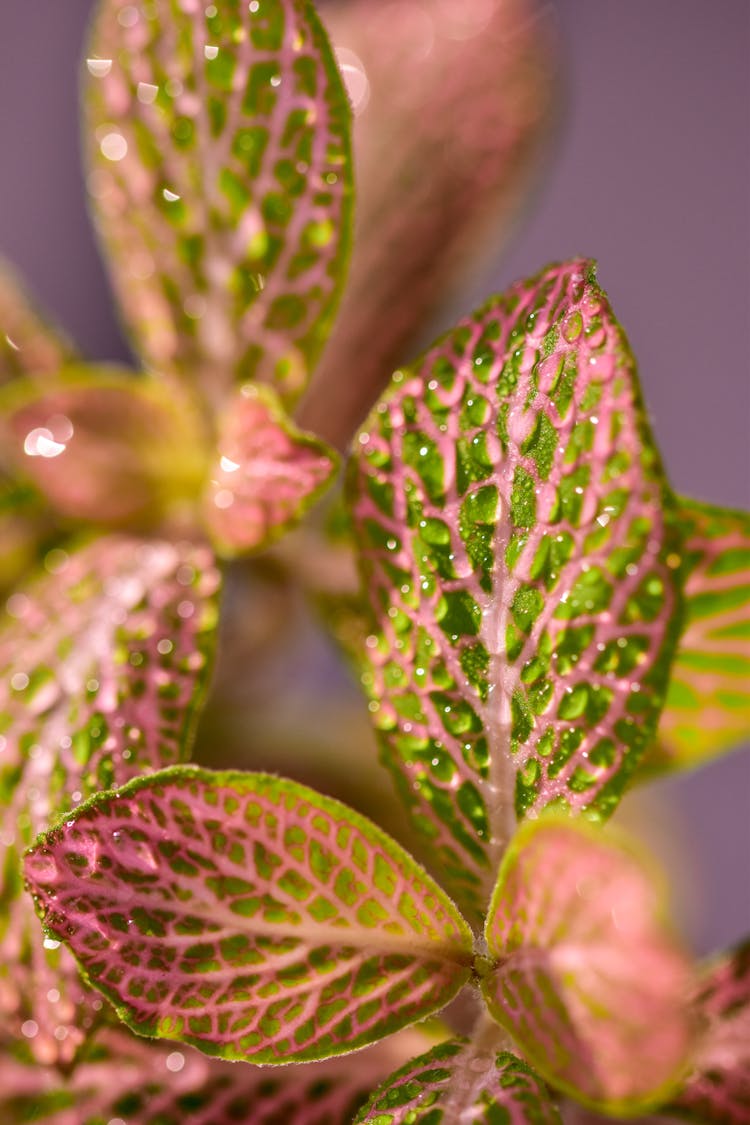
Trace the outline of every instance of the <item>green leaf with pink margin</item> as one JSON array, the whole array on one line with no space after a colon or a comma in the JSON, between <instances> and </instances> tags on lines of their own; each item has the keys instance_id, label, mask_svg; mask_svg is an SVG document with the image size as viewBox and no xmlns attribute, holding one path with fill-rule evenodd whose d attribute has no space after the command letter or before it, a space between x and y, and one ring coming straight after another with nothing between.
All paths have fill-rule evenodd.
<instances>
[{"instance_id":1,"label":"green leaf with pink margin","mask_svg":"<svg viewBox=\"0 0 750 1125\"><path fill-rule=\"evenodd\" d=\"M482 917L503 849L512 834L516 816L556 803L595 818L610 814L657 724L679 621L678 538L670 496L641 404L631 352L589 262L575 261L549 268L491 301L434 345L414 367L400 371L360 434L348 488L372 623L364 678L385 758L418 825L430 838L433 856L461 901Z\"/></svg>"},{"instance_id":2,"label":"green leaf with pink margin","mask_svg":"<svg viewBox=\"0 0 750 1125\"><path fill-rule=\"evenodd\" d=\"M63 369L58 377L46 380L43 386L28 380L14 382L0 394L0 434L7 468L32 481L63 517L113 526L125 525L191 531L195 524L195 497L202 486L209 460L208 438L195 411L178 386L139 377L124 369L76 367Z\"/></svg>"},{"instance_id":3,"label":"green leaf with pink margin","mask_svg":"<svg viewBox=\"0 0 750 1125\"><path fill-rule=\"evenodd\" d=\"M40 1063L70 1062L93 1019L72 956L53 939L44 940L30 899L23 892L20 854L52 820L100 789L120 784L139 774L182 760L189 750L195 719L205 690L216 621L219 576L207 547L108 536L70 554L56 548L46 556L46 573L8 599L8 612L0 630L0 799L4 808L0 873L0 1037L20 1037L21 1026Z\"/></svg>"},{"instance_id":4,"label":"green leaf with pink margin","mask_svg":"<svg viewBox=\"0 0 750 1125\"><path fill-rule=\"evenodd\" d=\"M251 6L227 0L208 6L195 0L102 0L91 37L86 96L93 204L121 304L142 357L158 373L172 372L193 380L215 408L236 383L256 380L274 385L287 404L301 392L328 332L342 282L351 206L348 103L325 34L307 0L267 0Z\"/></svg>"},{"instance_id":5,"label":"green leaf with pink margin","mask_svg":"<svg viewBox=\"0 0 750 1125\"><path fill-rule=\"evenodd\" d=\"M307 510L325 491L338 467L338 456L314 437L299 430L284 414L271 392L247 385L230 403L220 428L218 444L219 455L209 475L209 485L204 504L205 522L214 543L221 553L231 555L264 547L298 522Z\"/></svg>"},{"instance_id":6,"label":"green leaf with pink margin","mask_svg":"<svg viewBox=\"0 0 750 1125\"><path fill-rule=\"evenodd\" d=\"M685 623L674 660L666 702L658 730L658 742L647 755L642 766L645 773L696 767L750 739L750 515L684 499L680 513L685 523L685 553L688 573L685 588Z\"/></svg>"},{"instance_id":7,"label":"green leaf with pink margin","mask_svg":"<svg viewBox=\"0 0 750 1125\"><path fill-rule=\"evenodd\" d=\"M409 1029L352 1057L285 1069L270 1077L268 1071L209 1059L194 1050L175 1051L171 1046L148 1042L119 1029L103 1029L68 1077L51 1068L25 1065L9 1058L2 1060L3 1087L0 1096L0 1113L4 1122L23 1122L27 1125L96 1125L124 1121L129 1125L216 1125L278 1125L282 1122L297 1125L348 1125L374 1084L430 1040L416 1029Z\"/></svg>"},{"instance_id":8,"label":"green leaf with pink margin","mask_svg":"<svg viewBox=\"0 0 750 1125\"><path fill-rule=\"evenodd\" d=\"M682 1116L686 1115L706 1125L746 1125L750 1118L750 939L733 951L718 958L707 966L694 1004L704 1023L704 1031L685 1088L676 1099L672 1108Z\"/></svg>"},{"instance_id":9,"label":"green leaf with pink margin","mask_svg":"<svg viewBox=\"0 0 750 1125\"><path fill-rule=\"evenodd\" d=\"M315 1060L354 1050L422 1019L446 1005L468 979L472 945L470 930L448 898L409 855L372 823L340 804L293 782L260 774L220 773L178 767L93 799L39 841L26 858L26 874L46 929L69 945L88 979L115 1004L119 1017L139 1034L182 1041L224 1058L271 1064Z\"/></svg>"},{"instance_id":10,"label":"green leaf with pink margin","mask_svg":"<svg viewBox=\"0 0 750 1125\"><path fill-rule=\"evenodd\" d=\"M507 1051L478 1050L466 1039L452 1039L408 1063L377 1089L355 1120L355 1125L452 1125L457 1121L488 1125L561 1125L561 1119L542 1082L523 1061Z\"/></svg>"},{"instance_id":11,"label":"green leaf with pink margin","mask_svg":"<svg viewBox=\"0 0 750 1125\"><path fill-rule=\"evenodd\" d=\"M483 971L482 991L491 1014L512 1036L532 1066L551 1084L592 1107L624 1116L663 1103L684 1076L695 1035L690 1003L691 967L663 919L662 895L644 861L607 830L549 813L521 825L504 859L484 929L490 960Z\"/></svg>"},{"instance_id":12,"label":"green leaf with pink margin","mask_svg":"<svg viewBox=\"0 0 750 1125\"><path fill-rule=\"evenodd\" d=\"M61 367L76 361L76 352L72 344L56 329L51 327L35 309L15 271L8 263L0 258L0 385L22 375L41 377L56 374Z\"/></svg>"},{"instance_id":13,"label":"green leaf with pink margin","mask_svg":"<svg viewBox=\"0 0 750 1125\"><path fill-rule=\"evenodd\" d=\"M397 5L360 0L326 4L322 12L353 100L357 195L355 234L350 275L337 322L301 415L302 424L343 448L394 370L412 354L413 345L477 258L506 238L514 217L527 200L528 186L538 168L558 88L555 28L547 8L534 0L475 0L471 3L431 0Z\"/></svg>"}]
</instances>

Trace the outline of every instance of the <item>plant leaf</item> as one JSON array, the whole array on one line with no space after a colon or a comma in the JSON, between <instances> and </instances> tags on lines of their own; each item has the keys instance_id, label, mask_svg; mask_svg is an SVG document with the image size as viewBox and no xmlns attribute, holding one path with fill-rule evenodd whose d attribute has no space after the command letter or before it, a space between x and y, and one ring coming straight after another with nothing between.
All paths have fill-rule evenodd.
<instances>
[{"instance_id":1,"label":"plant leaf","mask_svg":"<svg viewBox=\"0 0 750 1125\"><path fill-rule=\"evenodd\" d=\"M374 825L338 803L294 783L260 774L222 773L175 768L94 799L41 840L27 858L26 871L46 927L69 944L90 980L116 1004L119 1016L141 1035L177 1039L226 1058L271 1063L320 1059L361 1047L441 1009L468 979L472 935L452 904L413 859Z\"/></svg>"},{"instance_id":2,"label":"plant leaf","mask_svg":"<svg viewBox=\"0 0 750 1125\"><path fill-rule=\"evenodd\" d=\"M744 1125L750 1120L750 939L736 949L720 957L706 969L696 1001L696 1006L706 1025L690 1077L674 1104L675 1111L708 1125Z\"/></svg>"},{"instance_id":3,"label":"plant leaf","mask_svg":"<svg viewBox=\"0 0 750 1125\"><path fill-rule=\"evenodd\" d=\"M111 525L164 523L167 512L183 520L194 504L195 492L201 487L208 459L204 451L206 440L197 417L177 386L136 377L129 371L114 368L94 369L82 367L64 369L59 377L40 386L28 380L15 382L0 397L0 431L7 465L31 479L58 511L69 518Z\"/></svg>"},{"instance_id":4,"label":"plant leaf","mask_svg":"<svg viewBox=\"0 0 750 1125\"><path fill-rule=\"evenodd\" d=\"M0 259L0 386L20 375L44 376L56 373L61 367L74 361L76 351L63 335L47 324L34 308L15 272L8 263Z\"/></svg>"},{"instance_id":5,"label":"plant leaf","mask_svg":"<svg viewBox=\"0 0 750 1125\"><path fill-rule=\"evenodd\" d=\"M698 766L750 738L750 515L683 499L681 514L687 525L685 549L689 570L685 590L685 625L676 651L666 702L658 730L659 741L643 762L645 773Z\"/></svg>"},{"instance_id":6,"label":"plant leaf","mask_svg":"<svg viewBox=\"0 0 750 1125\"><path fill-rule=\"evenodd\" d=\"M265 0L257 8L233 3L176 5L167 0L103 0L91 39L87 99L94 208L109 257L119 299L145 362L159 372L175 372L193 379L215 406L235 381L257 380L274 385L287 402L301 391L328 331L343 274L351 200L347 100L324 33L306 0Z\"/></svg>"},{"instance_id":7,"label":"plant leaf","mask_svg":"<svg viewBox=\"0 0 750 1125\"><path fill-rule=\"evenodd\" d=\"M268 392L264 394L249 385L234 398L225 416L219 438L219 455L212 469L205 504L206 524L218 549L229 555L265 546L295 524L326 489L338 464L337 455L314 437L301 431L287 418Z\"/></svg>"},{"instance_id":8,"label":"plant leaf","mask_svg":"<svg viewBox=\"0 0 750 1125\"><path fill-rule=\"evenodd\" d=\"M40 1061L70 1060L91 1022L72 956L54 940L44 941L31 902L22 889L20 853L51 820L97 791L187 756L197 710L205 688L217 606L218 576L207 548L108 536L68 555L58 548L47 554L45 575L8 599L9 612L0 630L0 795L4 807L0 899L5 907L0 925L0 1020L13 1035L28 1022L28 1037Z\"/></svg>"},{"instance_id":9,"label":"plant leaf","mask_svg":"<svg viewBox=\"0 0 750 1125\"><path fill-rule=\"evenodd\" d=\"M71 1074L64 1078L57 1070L29 1066L7 1058L2 1061L3 1087L0 1097L1 1120L28 1125L99 1125L126 1120L128 1125L162 1125L189 1120L190 1125L276 1125L284 1121L298 1125L348 1125L373 1084L414 1050L424 1047L427 1037L414 1029L402 1033L356 1057L286 1069L269 1078L268 1071L211 1060L191 1049L176 1051L162 1044L146 1042L122 1030L104 1029Z\"/></svg>"},{"instance_id":10,"label":"plant leaf","mask_svg":"<svg viewBox=\"0 0 750 1125\"><path fill-rule=\"evenodd\" d=\"M325 5L324 16L355 106L354 134L357 192L356 227L351 271L340 314L301 417L305 426L344 447L396 366L407 360L416 337L459 285L477 254L505 238L538 165L558 86L554 28L548 11L534 0L485 0L469 3L428 0L398 8L368 0L347 0Z\"/></svg>"},{"instance_id":11,"label":"plant leaf","mask_svg":"<svg viewBox=\"0 0 750 1125\"><path fill-rule=\"evenodd\" d=\"M355 1125L447 1125L459 1121L470 1121L482 1125L559 1125L561 1119L543 1084L526 1064L509 1052L479 1051L467 1040L453 1038L408 1063L376 1090L355 1120Z\"/></svg>"},{"instance_id":12,"label":"plant leaf","mask_svg":"<svg viewBox=\"0 0 750 1125\"><path fill-rule=\"evenodd\" d=\"M670 499L639 399L633 357L588 262L578 261L550 268L496 298L437 343L414 368L399 372L360 436L349 488L372 627L364 679L388 763L417 824L430 836L434 859L480 918L515 816L556 803L597 818L611 813L657 722L678 620L676 530L672 525Z\"/></svg>"},{"instance_id":13,"label":"plant leaf","mask_svg":"<svg viewBox=\"0 0 750 1125\"><path fill-rule=\"evenodd\" d=\"M503 862L486 923L487 948L494 962L481 983L491 1015L511 1033L522 1051L547 1081L588 1105L624 1115L663 1102L683 1074L692 1042L692 1023L688 1003L691 968L663 922L661 901L643 861L595 826L548 814L521 826Z\"/></svg>"}]
</instances>

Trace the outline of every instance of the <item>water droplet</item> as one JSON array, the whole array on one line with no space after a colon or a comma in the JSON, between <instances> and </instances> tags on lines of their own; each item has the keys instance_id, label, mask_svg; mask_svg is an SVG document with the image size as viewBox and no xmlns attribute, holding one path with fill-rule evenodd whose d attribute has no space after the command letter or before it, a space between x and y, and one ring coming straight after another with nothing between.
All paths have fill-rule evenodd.
<instances>
[{"instance_id":1,"label":"water droplet","mask_svg":"<svg viewBox=\"0 0 750 1125\"><path fill-rule=\"evenodd\" d=\"M57 940L49 938L45 938L43 944L44 948L47 950L53 951L60 948L61 942Z\"/></svg>"},{"instance_id":2,"label":"water droplet","mask_svg":"<svg viewBox=\"0 0 750 1125\"><path fill-rule=\"evenodd\" d=\"M66 443L56 441L51 431L45 427L34 428L27 435L24 442L24 452L29 456L39 456L50 459L58 456L66 450Z\"/></svg>"},{"instance_id":3,"label":"water droplet","mask_svg":"<svg viewBox=\"0 0 750 1125\"><path fill-rule=\"evenodd\" d=\"M214 503L217 508L221 510L225 510L233 506L235 499L234 493L228 489L220 489L216 494L214 498Z\"/></svg>"},{"instance_id":4,"label":"water droplet","mask_svg":"<svg viewBox=\"0 0 750 1125\"><path fill-rule=\"evenodd\" d=\"M132 28L138 22L139 14L135 6L129 5L121 10L118 15L118 21L123 28Z\"/></svg>"},{"instance_id":5,"label":"water droplet","mask_svg":"<svg viewBox=\"0 0 750 1125\"><path fill-rule=\"evenodd\" d=\"M100 143L100 149L103 156L108 160L112 162L119 162L128 154L128 145L124 136L120 132L113 131L104 135Z\"/></svg>"},{"instance_id":6,"label":"water droplet","mask_svg":"<svg viewBox=\"0 0 750 1125\"><path fill-rule=\"evenodd\" d=\"M172 1052L167 1057L166 1062L166 1066L168 1070L174 1073L177 1073L183 1069L185 1065L185 1056L180 1052Z\"/></svg>"},{"instance_id":7,"label":"water droplet","mask_svg":"<svg viewBox=\"0 0 750 1125\"><path fill-rule=\"evenodd\" d=\"M162 192L163 198L168 202L175 202L180 200L180 195L171 191L165 187Z\"/></svg>"},{"instance_id":8,"label":"water droplet","mask_svg":"<svg viewBox=\"0 0 750 1125\"><path fill-rule=\"evenodd\" d=\"M234 461L228 457L222 456L220 459L220 466L223 471L229 473L236 472L240 467L240 463Z\"/></svg>"},{"instance_id":9,"label":"water droplet","mask_svg":"<svg viewBox=\"0 0 750 1125\"><path fill-rule=\"evenodd\" d=\"M58 989L53 988L48 991L47 996L47 1000L51 1003L57 1003L60 999L61 995Z\"/></svg>"},{"instance_id":10,"label":"water droplet","mask_svg":"<svg viewBox=\"0 0 750 1125\"><path fill-rule=\"evenodd\" d=\"M22 672L18 672L13 675L10 680L11 686L15 691L24 691L28 686L30 681L28 675Z\"/></svg>"},{"instance_id":11,"label":"water droplet","mask_svg":"<svg viewBox=\"0 0 750 1125\"><path fill-rule=\"evenodd\" d=\"M21 1026L22 1034L27 1038L32 1039L38 1034L39 1028L35 1020L27 1020Z\"/></svg>"},{"instance_id":12,"label":"water droplet","mask_svg":"<svg viewBox=\"0 0 750 1125\"><path fill-rule=\"evenodd\" d=\"M185 600L180 602L177 608L178 615L184 620L188 620L194 615L195 607L192 602Z\"/></svg>"},{"instance_id":13,"label":"water droplet","mask_svg":"<svg viewBox=\"0 0 750 1125\"><path fill-rule=\"evenodd\" d=\"M105 59L87 58L86 63L87 69L92 76L100 79L106 77L111 72L112 64L112 59Z\"/></svg>"},{"instance_id":14,"label":"water droplet","mask_svg":"<svg viewBox=\"0 0 750 1125\"><path fill-rule=\"evenodd\" d=\"M135 92L139 102L143 105L153 105L159 92L159 87L150 82L139 82Z\"/></svg>"},{"instance_id":15,"label":"water droplet","mask_svg":"<svg viewBox=\"0 0 750 1125\"><path fill-rule=\"evenodd\" d=\"M217 58L219 53L219 49L218 46L212 45L206 45L204 48L204 55L207 60L213 60Z\"/></svg>"}]
</instances>

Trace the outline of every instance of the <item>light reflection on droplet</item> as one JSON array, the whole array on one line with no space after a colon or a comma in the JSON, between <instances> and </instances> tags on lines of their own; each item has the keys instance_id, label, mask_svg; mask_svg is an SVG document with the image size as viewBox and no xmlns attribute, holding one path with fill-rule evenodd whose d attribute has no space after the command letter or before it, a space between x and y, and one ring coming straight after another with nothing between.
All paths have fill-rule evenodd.
<instances>
[{"instance_id":1,"label":"light reflection on droplet","mask_svg":"<svg viewBox=\"0 0 750 1125\"><path fill-rule=\"evenodd\" d=\"M28 686L30 681L28 675L22 672L17 672L12 676L10 681L12 689L16 691L24 691Z\"/></svg>"},{"instance_id":2,"label":"light reflection on droplet","mask_svg":"<svg viewBox=\"0 0 750 1125\"><path fill-rule=\"evenodd\" d=\"M137 88L136 93L139 103L147 105L153 104L158 94L159 86L149 83L139 82Z\"/></svg>"},{"instance_id":3,"label":"light reflection on droplet","mask_svg":"<svg viewBox=\"0 0 750 1125\"><path fill-rule=\"evenodd\" d=\"M345 47L336 48L336 56L343 79L352 105L352 109L355 115L361 114L368 105L370 98L370 83L364 65L358 55L353 51Z\"/></svg>"},{"instance_id":4,"label":"light reflection on droplet","mask_svg":"<svg viewBox=\"0 0 750 1125\"><path fill-rule=\"evenodd\" d=\"M183 83L178 79L174 78L167 81L165 88L166 93L172 98L177 98L181 96L184 91Z\"/></svg>"},{"instance_id":5,"label":"light reflection on droplet","mask_svg":"<svg viewBox=\"0 0 750 1125\"><path fill-rule=\"evenodd\" d=\"M162 193L164 198L167 202L174 202L180 200L180 195L171 191L170 189L164 188Z\"/></svg>"},{"instance_id":6,"label":"light reflection on droplet","mask_svg":"<svg viewBox=\"0 0 750 1125\"><path fill-rule=\"evenodd\" d=\"M50 1003L55 1003L59 1002L61 995L58 989L53 988L49 990L47 994L47 998Z\"/></svg>"},{"instance_id":7,"label":"light reflection on droplet","mask_svg":"<svg viewBox=\"0 0 750 1125\"><path fill-rule=\"evenodd\" d=\"M249 9L250 13L254 14L259 11L259 0L252 0L249 4Z\"/></svg>"},{"instance_id":8,"label":"light reflection on droplet","mask_svg":"<svg viewBox=\"0 0 750 1125\"><path fill-rule=\"evenodd\" d=\"M180 1052L172 1052L167 1057L166 1062L166 1066L169 1071L176 1073L182 1070L185 1065L185 1056Z\"/></svg>"},{"instance_id":9,"label":"light reflection on droplet","mask_svg":"<svg viewBox=\"0 0 750 1125\"><path fill-rule=\"evenodd\" d=\"M279 87L281 84L281 76L277 75L273 75L270 80L270 85L275 88Z\"/></svg>"},{"instance_id":10,"label":"light reflection on droplet","mask_svg":"<svg viewBox=\"0 0 750 1125\"><path fill-rule=\"evenodd\" d=\"M30 1039L34 1038L38 1034L39 1028L35 1020L27 1020L22 1025L21 1029L24 1036Z\"/></svg>"},{"instance_id":11,"label":"light reflection on droplet","mask_svg":"<svg viewBox=\"0 0 750 1125\"><path fill-rule=\"evenodd\" d=\"M223 455L220 459L220 466L223 471L229 473L235 472L240 468L240 464Z\"/></svg>"},{"instance_id":12,"label":"light reflection on droplet","mask_svg":"<svg viewBox=\"0 0 750 1125\"><path fill-rule=\"evenodd\" d=\"M112 59L105 59L87 58L86 65L89 72L94 78L104 78L110 73L112 66Z\"/></svg>"},{"instance_id":13,"label":"light reflection on droplet","mask_svg":"<svg viewBox=\"0 0 750 1125\"><path fill-rule=\"evenodd\" d=\"M138 21L139 15L136 7L132 5L128 5L121 10L118 15L118 21L123 28L132 28Z\"/></svg>"},{"instance_id":14,"label":"light reflection on droplet","mask_svg":"<svg viewBox=\"0 0 750 1125\"><path fill-rule=\"evenodd\" d=\"M48 573L55 575L59 574L66 568L69 561L69 556L65 551L59 548L54 548L46 554L44 561L44 566Z\"/></svg>"},{"instance_id":15,"label":"light reflection on droplet","mask_svg":"<svg viewBox=\"0 0 750 1125\"><path fill-rule=\"evenodd\" d=\"M17 619L22 618L26 613L30 605L29 599L26 595L19 593L14 593L7 599L6 608L9 615Z\"/></svg>"},{"instance_id":16,"label":"light reflection on droplet","mask_svg":"<svg viewBox=\"0 0 750 1125\"><path fill-rule=\"evenodd\" d=\"M219 53L219 49L218 46L212 45L206 45L204 48L204 55L207 60L212 60L216 59Z\"/></svg>"},{"instance_id":17,"label":"light reflection on droplet","mask_svg":"<svg viewBox=\"0 0 750 1125\"><path fill-rule=\"evenodd\" d=\"M28 433L24 442L24 452L29 456L40 456L44 458L53 458L58 456L66 450L66 443L56 441L51 431L45 427L38 427Z\"/></svg>"},{"instance_id":18,"label":"light reflection on droplet","mask_svg":"<svg viewBox=\"0 0 750 1125\"><path fill-rule=\"evenodd\" d=\"M195 607L192 602L186 600L179 603L177 610L178 616L184 620L190 619L194 615Z\"/></svg>"},{"instance_id":19,"label":"light reflection on droplet","mask_svg":"<svg viewBox=\"0 0 750 1125\"><path fill-rule=\"evenodd\" d=\"M168 656L174 647L171 641L166 639L166 636L164 640L160 640L155 650L163 656Z\"/></svg>"},{"instance_id":20,"label":"light reflection on droplet","mask_svg":"<svg viewBox=\"0 0 750 1125\"><path fill-rule=\"evenodd\" d=\"M105 134L100 143L100 149L104 157L113 162L121 161L127 155L128 149L127 141L121 133L113 131Z\"/></svg>"},{"instance_id":21,"label":"light reflection on droplet","mask_svg":"<svg viewBox=\"0 0 750 1125\"><path fill-rule=\"evenodd\" d=\"M227 489L221 489L216 494L214 500L215 506L221 510L225 510L231 507L234 503L235 497L233 492Z\"/></svg>"}]
</instances>

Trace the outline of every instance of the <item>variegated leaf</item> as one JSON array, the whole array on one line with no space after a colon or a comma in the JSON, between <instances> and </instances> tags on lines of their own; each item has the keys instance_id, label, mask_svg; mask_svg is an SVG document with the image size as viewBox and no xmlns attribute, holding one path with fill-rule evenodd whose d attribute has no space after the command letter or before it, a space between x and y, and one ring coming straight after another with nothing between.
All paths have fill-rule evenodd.
<instances>
[{"instance_id":1,"label":"variegated leaf","mask_svg":"<svg viewBox=\"0 0 750 1125\"><path fill-rule=\"evenodd\" d=\"M494 299L435 345L414 368L401 371L362 431L350 483L351 504L373 624L364 679L386 758L417 823L430 837L436 860L464 901L481 917L503 848L512 833L515 817L556 802L598 818L611 813L658 720L677 623L677 534L670 520L670 498L641 406L632 355L588 261L577 261L550 268Z\"/></svg>"},{"instance_id":2,"label":"variegated leaf","mask_svg":"<svg viewBox=\"0 0 750 1125\"><path fill-rule=\"evenodd\" d=\"M546 137L557 80L553 28L547 7L535 0L420 0L419 4L374 3L370 0L340 0L322 9L353 102L357 195L356 226L350 277L338 319L301 417L305 427L345 446L394 369L408 358L414 341L466 271L477 251L504 238L522 202Z\"/></svg>"},{"instance_id":3,"label":"variegated leaf","mask_svg":"<svg viewBox=\"0 0 750 1125\"><path fill-rule=\"evenodd\" d=\"M467 1040L453 1039L412 1060L385 1082L372 1096L355 1120L355 1125L453 1125L457 1122L488 1125L560 1125L560 1117L543 1084L527 1065L511 1053L477 1049Z\"/></svg>"},{"instance_id":4,"label":"variegated leaf","mask_svg":"<svg viewBox=\"0 0 750 1125\"><path fill-rule=\"evenodd\" d=\"M11 267L0 259L0 385L20 375L45 376L56 373L61 367L75 360L75 349L57 330L50 327L36 311Z\"/></svg>"},{"instance_id":5,"label":"variegated leaf","mask_svg":"<svg viewBox=\"0 0 750 1125\"><path fill-rule=\"evenodd\" d=\"M746 1125L750 1120L750 940L718 960L706 970L696 1001L696 1006L706 1025L693 1067L684 1090L676 1099L674 1108L681 1114L708 1125Z\"/></svg>"},{"instance_id":6,"label":"variegated leaf","mask_svg":"<svg viewBox=\"0 0 750 1125\"><path fill-rule=\"evenodd\" d=\"M219 455L209 475L208 493L205 499L205 522L218 549L230 555L264 546L295 524L327 487L338 463L337 455L312 436L297 429L278 406L271 394L248 385L230 403L219 434Z\"/></svg>"},{"instance_id":7,"label":"variegated leaf","mask_svg":"<svg viewBox=\"0 0 750 1125\"><path fill-rule=\"evenodd\" d=\"M686 521L686 561L689 572L685 590L685 625L677 648L664 710L659 727L659 742L643 761L646 771L684 768L699 765L750 738L750 514L723 509L691 501L682 501L681 517Z\"/></svg>"},{"instance_id":8,"label":"variegated leaf","mask_svg":"<svg viewBox=\"0 0 750 1125\"><path fill-rule=\"evenodd\" d=\"M7 1125L121 1125L238 1125L348 1125L375 1083L416 1050L425 1048L428 1037L411 1028L351 1058L288 1068L270 1078L267 1070L209 1059L189 1048L179 1052L159 1043L149 1043L121 1030L103 1029L71 1074L63 1077L57 1069L26 1065L9 1058L1 1060L0 1118Z\"/></svg>"},{"instance_id":9,"label":"variegated leaf","mask_svg":"<svg viewBox=\"0 0 750 1125\"><path fill-rule=\"evenodd\" d=\"M642 861L600 828L548 814L521 826L503 862L485 927L490 963L481 983L491 1014L509 1031L531 1064L552 1084L589 1105L622 1115L663 1103L684 1074L693 1040L693 1024L689 1008L690 964L663 922L661 897Z\"/></svg>"},{"instance_id":10,"label":"variegated leaf","mask_svg":"<svg viewBox=\"0 0 750 1125\"><path fill-rule=\"evenodd\" d=\"M344 1053L377 1040L444 1007L468 978L472 935L453 905L412 858L374 825L342 805L294 783L269 776L175 768L94 799L41 840L27 858L26 872L46 928L69 944L90 981L114 1002L121 1018L140 1034L180 1040L226 1058L268 1063L314 1060Z\"/></svg>"},{"instance_id":11,"label":"variegated leaf","mask_svg":"<svg viewBox=\"0 0 750 1125\"><path fill-rule=\"evenodd\" d=\"M175 385L139 378L124 369L64 368L59 378L46 380L42 388L28 380L12 384L0 396L0 434L5 464L31 479L60 513L70 518L112 525L165 523L169 518L178 525L189 521L208 464L207 437L190 404Z\"/></svg>"},{"instance_id":12,"label":"variegated leaf","mask_svg":"<svg viewBox=\"0 0 750 1125\"><path fill-rule=\"evenodd\" d=\"M20 854L52 818L72 808L90 794L185 757L207 678L208 659L217 613L218 574L206 548L109 536L69 555L57 548L46 556L46 575L8 599L8 614L0 632L0 793L3 807L0 944L0 1021L5 1033L16 1035L22 1026L40 1061L70 1060L90 1022L72 956L52 938L44 941L30 900L22 891Z\"/></svg>"},{"instance_id":13,"label":"variegated leaf","mask_svg":"<svg viewBox=\"0 0 750 1125\"><path fill-rule=\"evenodd\" d=\"M144 360L158 372L177 372L196 381L215 406L236 381L255 379L275 385L285 400L293 400L303 387L327 333L342 278L350 207L348 104L324 33L307 0L263 0L250 4L226 0L207 6L195 0L102 0L91 40L87 96L93 202L122 306Z\"/></svg>"}]
</instances>

